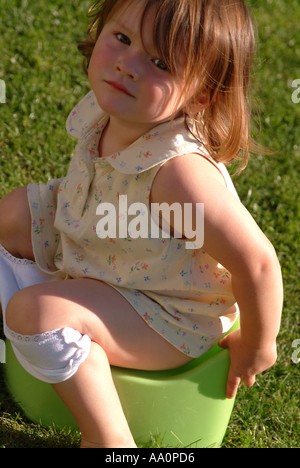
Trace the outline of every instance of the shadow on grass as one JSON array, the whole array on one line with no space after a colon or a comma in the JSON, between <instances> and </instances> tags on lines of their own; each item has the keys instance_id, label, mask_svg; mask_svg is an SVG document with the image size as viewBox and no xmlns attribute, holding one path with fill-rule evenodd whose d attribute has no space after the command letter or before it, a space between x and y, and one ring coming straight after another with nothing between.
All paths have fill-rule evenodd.
<instances>
[{"instance_id":1,"label":"shadow on grass","mask_svg":"<svg viewBox=\"0 0 300 468\"><path fill-rule=\"evenodd\" d=\"M0 366L0 448L78 448L80 444L80 434L65 430L57 429L54 427L47 429L38 424L34 424L21 414L19 408L14 402L5 385L3 373Z\"/></svg>"}]
</instances>

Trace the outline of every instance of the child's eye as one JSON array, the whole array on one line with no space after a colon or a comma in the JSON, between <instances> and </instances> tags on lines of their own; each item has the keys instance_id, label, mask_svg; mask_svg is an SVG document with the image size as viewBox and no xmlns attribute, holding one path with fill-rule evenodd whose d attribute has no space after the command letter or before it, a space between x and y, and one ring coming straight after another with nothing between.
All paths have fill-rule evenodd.
<instances>
[{"instance_id":1,"label":"child's eye","mask_svg":"<svg viewBox=\"0 0 300 468\"><path fill-rule=\"evenodd\" d=\"M127 45L130 45L131 43L130 39L125 35L121 33L117 33L119 34L116 34L116 36L120 42L121 42Z\"/></svg>"},{"instance_id":2,"label":"child's eye","mask_svg":"<svg viewBox=\"0 0 300 468\"><path fill-rule=\"evenodd\" d=\"M156 66L160 69L166 71L168 71L168 67L167 66L162 60L158 59L154 59L153 61Z\"/></svg>"}]
</instances>

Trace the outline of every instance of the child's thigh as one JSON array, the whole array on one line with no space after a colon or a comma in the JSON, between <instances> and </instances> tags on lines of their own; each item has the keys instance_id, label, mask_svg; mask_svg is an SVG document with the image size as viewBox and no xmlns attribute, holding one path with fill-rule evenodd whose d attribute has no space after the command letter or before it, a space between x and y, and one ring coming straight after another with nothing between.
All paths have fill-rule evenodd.
<instances>
[{"instance_id":1,"label":"child's thigh","mask_svg":"<svg viewBox=\"0 0 300 468\"><path fill-rule=\"evenodd\" d=\"M13 297L7 308L7 326L18 333L29 335L46 332L54 329L69 327L76 329L82 334L86 334L103 348L111 365L122 367L150 370L161 370L179 367L192 360L171 345L163 338L150 328L122 295L109 285L100 281L91 279L75 279L37 285L22 290Z\"/></svg>"},{"instance_id":2,"label":"child's thigh","mask_svg":"<svg viewBox=\"0 0 300 468\"><path fill-rule=\"evenodd\" d=\"M4 248L17 258L26 258L30 260L34 260L31 238L31 217L27 195L27 187L24 186L12 191L0 200L0 242Z\"/></svg>"}]
</instances>

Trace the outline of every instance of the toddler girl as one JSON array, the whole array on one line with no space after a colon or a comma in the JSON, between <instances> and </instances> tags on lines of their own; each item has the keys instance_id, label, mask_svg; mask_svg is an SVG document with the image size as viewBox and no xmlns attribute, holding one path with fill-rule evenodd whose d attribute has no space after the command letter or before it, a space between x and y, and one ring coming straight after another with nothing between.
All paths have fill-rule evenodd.
<instances>
[{"instance_id":1,"label":"toddler girl","mask_svg":"<svg viewBox=\"0 0 300 468\"><path fill-rule=\"evenodd\" d=\"M279 264L273 248L239 200L224 164L241 158L245 166L252 145L250 138L248 87L254 47L254 32L250 16L243 0L100 0L93 6L87 40L79 44L92 90L73 110L67 120L67 131L79 141L66 177L18 189L4 197L0 204L1 228L0 284L5 331L21 364L33 376L50 383L75 416L82 434L82 447L135 447L134 442L122 410L111 376L110 365L147 370L161 370L179 367L207 352L230 329L240 313L241 328L220 341L220 346L230 350L231 362L227 387L227 397L232 399L241 380L249 387L255 382L255 376L274 364L282 304L282 284ZM197 237L201 227L204 231L204 243L199 244ZM166 207L173 208L180 217L170 214Z\"/></svg>"}]
</instances>

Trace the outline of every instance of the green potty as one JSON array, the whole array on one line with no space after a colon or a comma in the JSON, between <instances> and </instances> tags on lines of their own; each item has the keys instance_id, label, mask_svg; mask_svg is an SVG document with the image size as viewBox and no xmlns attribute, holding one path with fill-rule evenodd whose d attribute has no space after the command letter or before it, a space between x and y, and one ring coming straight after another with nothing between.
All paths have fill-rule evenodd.
<instances>
[{"instance_id":1,"label":"green potty","mask_svg":"<svg viewBox=\"0 0 300 468\"><path fill-rule=\"evenodd\" d=\"M113 378L130 428L137 445L146 445L151 440L151 436L159 435L165 447L188 447L192 448L213 447L220 447L222 443L234 405L234 400L227 400L225 392L230 360L228 350L223 350L216 345L210 351L203 356L180 368L168 371L141 371L112 367ZM6 352L5 377L7 386L17 404L21 407L27 417L34 422L47 426L55 425L61 428L66 428L78 429L77 423L68 409L56 394L51 385L40 381L28 374L21 366L15 356L10 343L6 340ZM237 322L231 331L240 327Z\"/></svg>"}]
</instances>

